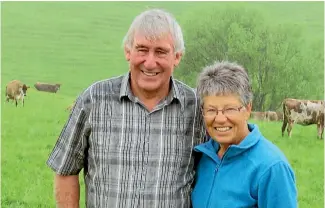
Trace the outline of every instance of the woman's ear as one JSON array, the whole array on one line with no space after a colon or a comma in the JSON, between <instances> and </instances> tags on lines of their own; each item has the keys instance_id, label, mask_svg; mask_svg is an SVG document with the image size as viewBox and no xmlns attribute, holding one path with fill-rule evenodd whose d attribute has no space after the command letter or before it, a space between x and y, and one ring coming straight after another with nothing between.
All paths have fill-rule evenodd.
<instances>
[{"instance_id":1,"label":"woman's ear","mask_svg":"<svg viewBox=\"0 0 325 208\"><path fill-rule=\"evenodd\" d=\"M249 103L246 107L245 117L247 121L250 117L250 116L252 109L252 103Z\"/></svg>"}]
</instances>

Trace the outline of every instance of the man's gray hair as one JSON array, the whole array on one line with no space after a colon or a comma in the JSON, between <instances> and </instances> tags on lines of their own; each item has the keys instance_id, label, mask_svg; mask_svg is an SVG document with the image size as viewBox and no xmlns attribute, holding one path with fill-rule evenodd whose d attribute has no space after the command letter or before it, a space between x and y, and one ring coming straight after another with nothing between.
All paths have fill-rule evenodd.
<instances>
[{"instance_id":1,"label":"man's gray hair","mask_svg":"<svg viewBox=\"0 0 325 208\"><path fill-rule=\"evenodd\" d=\"M172 14L160 9L151 9L143 12L134 19L128 31L123 40L123 46L129 48L127 49L132 49L135 33L139 33L143 35L150 40L156 40L167 34L171 34L174 44L174 52L177 53L179 52L184 53L185 49L182 31L180 26L172 15Z\"/></svg>"},{"instance_id":2,"label":"man's gray hair","mask_svg":"<svg viewBox=\"0 0 325 208\"><path fill-rule=\"evenodd\" d=\"M247 106L248 104L252 102L253 96L252 90L250 82L249 77L245 69L241 66L235 63L226 61L216 62L214 64L204 67L198 78L197 87L197 91L201 99L206 96L221 95L238 95L243 105Z\"/></svg>"}]
</instances>

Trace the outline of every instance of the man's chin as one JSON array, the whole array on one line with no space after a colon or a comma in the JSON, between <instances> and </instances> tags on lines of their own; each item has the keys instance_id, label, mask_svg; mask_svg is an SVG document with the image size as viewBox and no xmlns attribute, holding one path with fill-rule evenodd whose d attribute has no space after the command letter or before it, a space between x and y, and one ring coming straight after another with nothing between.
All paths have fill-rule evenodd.
<instances>
[{"instance_id":1,"label":"man's chin","mask_svg":"<svg viewBox=\"0 0 325 208\"><path fill-rule=\"evenodd\" d=\"M142 90L149 93L155 93L159 91L160 90L162 89L156 86L144 86L140 88L142 89Z\"/></svg>"}]
</instances>

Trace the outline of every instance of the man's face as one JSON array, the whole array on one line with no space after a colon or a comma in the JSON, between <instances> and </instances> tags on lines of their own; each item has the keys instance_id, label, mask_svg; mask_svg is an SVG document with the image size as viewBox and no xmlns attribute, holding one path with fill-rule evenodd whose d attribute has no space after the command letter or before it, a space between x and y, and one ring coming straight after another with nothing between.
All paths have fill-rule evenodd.
<instances>
[{"instance_id":1,"label":"man's face","mask_svg":"<svg viewBox=\"0 0 325 208\"><path fill-rule=\"evenodd\" d=\"M131 48L125 48L125 56L129 63L130 70L131 74L131 87L133 91L142 92L149 94L155 94L169 89L169 82L175 66L179 64L181 57L181 53L174 53L174 44L171 36L167 34L156 40L149 40L143 35L136 33L134 37L134 42Z\"/></svg>"}]
</instances>

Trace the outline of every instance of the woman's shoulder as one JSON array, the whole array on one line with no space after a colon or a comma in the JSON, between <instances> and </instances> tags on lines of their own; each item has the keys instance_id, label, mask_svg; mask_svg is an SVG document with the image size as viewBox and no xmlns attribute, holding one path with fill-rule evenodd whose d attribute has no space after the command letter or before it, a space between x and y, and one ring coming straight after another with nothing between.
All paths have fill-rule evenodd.
<instances>
[{"instance_id":1,"label":"woman's shoulder","mask_svg":"<svg viewBox=\"0 0 325 208\"><path fill-rule=\"evenodd\" d=\"M284 163L289 165L288 159L287 158L284 153L277 145L273 143L269 140L262 136L261 136L260 140L250 152L251 157L250 158L261 168L268 168L278 163Z\"/></svg>"}]
</instances>

